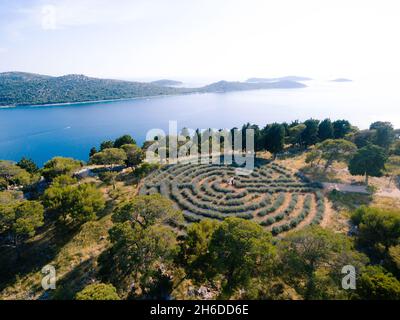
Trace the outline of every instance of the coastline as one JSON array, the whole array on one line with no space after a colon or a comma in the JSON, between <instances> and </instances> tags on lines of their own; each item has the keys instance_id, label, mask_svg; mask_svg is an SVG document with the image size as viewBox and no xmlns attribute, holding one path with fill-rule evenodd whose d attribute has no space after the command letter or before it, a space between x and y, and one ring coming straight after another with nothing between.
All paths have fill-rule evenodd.
<instances>
[{"instance_id":1,"label":"coastline","mask_svg":"<svg viewBox=\"0 0 400 320\"><path fill-rule=\"evenodd\" d=\"M139 96L128 98L103 99L101 100L88 100L72 102L44 103L46 104L25 104L3 105L5 106L0 105L0 109L11 109L29 107L50 107L65 106L87 104L106 103L111 102L126 101L142 99L151 99L159 97L165 97L180 96L196 94L208 94L212 93L217 94L235 92L251 91L266 90L286 90L303 89L309 87L306 85L300 87L282 88L278 87L274 88L260 88L229 90L202 91L194 88L184 88L189 91L184 92L180 92L168 94L150 95Z\"/></svg>"},{"instance_id":2,"label":"coastline","mask_svg":"<svg viewBox=\"0 0 400 320\"><path fill-rule=\"evenodd\" d=\"M124 101L136 100L141 99L145 99L149 98L150 99L160 97L166 97L182 95L193 94L198 93L196 92L192 92L190 93L168 94L157 95L147 96L141 96L129 98L106 99L102 100L90 100L75 102L62 102L58 103L38 104L26 104L8 105L0 106L0 109L8 109L28 107L48 107L67 106L71 105L90 104L113 102Z\"/></svg>"}]
</instances>

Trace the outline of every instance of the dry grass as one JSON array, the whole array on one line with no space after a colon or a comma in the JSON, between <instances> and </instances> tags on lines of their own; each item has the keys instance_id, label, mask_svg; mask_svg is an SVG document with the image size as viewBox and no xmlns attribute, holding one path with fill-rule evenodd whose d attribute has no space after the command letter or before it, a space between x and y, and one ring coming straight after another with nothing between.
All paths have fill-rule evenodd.
<instances>
[{"instance_id":1,"label":"dry grass","mask_svg":"<svg viewBox=\"0 0 400 320\"><path fill-rule=\"evenodd\" d=\"M98 180L91 178L87 178L81 181L95 183L102 192L107 202L105 212L96 220L85 223L77 231L65 230L60 231L60 226L53 222L47 224L40 230L36 236L29 240L23 252L24 262L28 262L32 265L26 265L22 273L17 265L14 277L10 278L4 289L0 293L0 300L33 299L46 298L50 295L63 299L70 298L85 285L93 280L97 266L97 257L109 246L108 231L112 224L111 217L113 210L117 204L137 194L137 185L126 184L124 181L118 182L115 191L112 186L106 186ZM55 266L57 274L57 282L62 284L54 292L44 291L41 286L42 277L41 268L46 264ZM38 258L39 253L45 257Z\"/></svg>"},{"instance_id":2,"label":"dry grass","mask_svg":"<svg viewBox=\"0 0 400 320\"><path fill-rule=\"evenodd\" d=\"M67 274L74 270L78 266L84 262L97 257L108 245L107 234L108 230L112 224L110 214L98 220L85 223L76 234L72 237L70 241L60 248L57 255L50 261L46 263L55 267L57 274L57 279L60 280ZM43 276L40 269L44 266L36 266L35 271L26 274L22 276L17 276L16 281L5 289L0 294L0 299L36 299L45 293L41 286L41 280Z\"/></svg>"},{"instance_id":3,"label":"dry grass","mask_svg":"<svg viewBox=\"0 0 400 320\"><path fill-rule=\"evenodd\" d=\"M386 209L392 209L397 208L395 209L400 209L400 198L381 197L375 196L374 197L372 202L370 205L372 206L381 208Z\"/></svg>"}]
</instances>

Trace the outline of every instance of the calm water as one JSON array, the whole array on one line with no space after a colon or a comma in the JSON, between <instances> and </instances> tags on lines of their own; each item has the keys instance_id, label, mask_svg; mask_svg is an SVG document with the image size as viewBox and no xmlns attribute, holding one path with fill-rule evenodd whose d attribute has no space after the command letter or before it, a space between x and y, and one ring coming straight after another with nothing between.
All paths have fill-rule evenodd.
<instances>
[{"instance_id":1,"label":"calm water","mask_svg":"<svg viewBox=\"0 0 400 320\"><path fill-rule=\"evenodd\" d=\"M115 138L123 134L128 133L135 137L138 143L143 143L148 129L157 128L167 130L169 120L177 120L179 128L185 127L194 128L231 128L249 122L261 125L276 121L304 120L311 117L322 119L328 117L332 119L346 118L361 128L366 128L371 122L381 120L390 121L400 128L400 98L397 90L388 88L382 90L356 83L311 82L309 87L304 89L276 90L264 90L218 94L198 94L112 102L40 107L24 107L0 109L0 159L18 160L23 156L31 157L40 165L54 156L68 156L87 161L89 149L93 146L98 146L101 141Z\"/></svg>"}]
</instances>

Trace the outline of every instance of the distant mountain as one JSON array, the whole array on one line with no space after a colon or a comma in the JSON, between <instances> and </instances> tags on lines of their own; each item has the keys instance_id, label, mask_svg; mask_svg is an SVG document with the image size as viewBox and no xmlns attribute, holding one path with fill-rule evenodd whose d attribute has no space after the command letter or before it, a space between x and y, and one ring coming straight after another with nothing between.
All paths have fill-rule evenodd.
<instances>
[{"instance_id":1,"label":"distant mountain","mask_svg":"<svg viewBox=\"0 0 400 320\"><path fill-rule=\"evenodd\" d=\"M339 78L331 80L333 82L352 82L352 81L351 79L343 78Z\"/></svg>"},{"instance_id":2,"label":"distant mountain","mask_svg":"<svg viewBox=\"0 0 400 320\"><path fill-rule=\"evenodd\" d=\"M0 73L0 105L20 105L47 104L77 102L130 98L172 94L185 93L188 89L183 89L164 87L148 83L121 81L117 80L101 79L92 78L82 75L69 75L58 77L45 76L41 75L17 72L8 72L6 73Z\"/></svg>"},{"instance_id":3,"label":"distant mountain","mask_svg":"<svg viewBox=\"0 0 400 320\"><path fill-rule=\"evenodd\" d=\"M285 89L306 87L304 84L289 80L250 83L246 82L234 82L222 81L199 88L177 88L161 85L160 82L165 83L173 80L163 80L153 83L147 83L93 78L82 75L68 75L57 77L35 74L19 72L7 72L5 73L0 73L0 106L11 105L35 105L65 103L87 102L91 101L125 99L140 97L189 93L222 92L262 89L285 88Z\"/></svg>"},{"instance_id":4,"label":"distant mountain","mask_svg":"<svg viewBox=\"0 0 400 320\"><path fill-rule=\"evenodd\" d=\"M267 82L286 81L294 81L298 82L305 81L309 81L313 79L307 77L291 76L284 76L286 77L272 78L250 78L246 80L246 82L251 83L260 83Z\"/></svg>"},{"instance_id":5,"label":"distant mountain","mask_svg":"<svg viewBox=\"0 0 400 320\"><path fill-rule=\"evenodd\" d=\"M182 82L173 80L165 79L161 79L163 80L159 80L151 82L149 83L159 86L167 87L172 86L176 86L181 85L184 83Z\"/></svg>"},{"instance_id":6,"label":"distant mountain","mask_svg":"<svg viewBox=\"0 0 400 320\"><path fill-rule=\"evenodd\" d=\"M268 89L284 89L303 88L307 86L299 82L284 80L286 81L266 82L257 82L253 83L247 82L236 82L220 81L203 87L198 89L201 92L218 92L241 91L247 90Z\"/></svg>"}]
</instances>

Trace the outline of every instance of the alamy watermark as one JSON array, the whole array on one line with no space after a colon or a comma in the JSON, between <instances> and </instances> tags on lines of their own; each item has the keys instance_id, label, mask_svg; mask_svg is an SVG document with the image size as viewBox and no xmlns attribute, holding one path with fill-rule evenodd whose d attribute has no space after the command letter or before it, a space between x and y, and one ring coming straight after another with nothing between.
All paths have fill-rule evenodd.
<instances>
[{"instance_id":1,"label":"alamy watermark","mask_svg":"<svg viewBox=\"0 0 400 320\"><path fill-rule=\"evenodd\" d=\"M48 289L55 290L56 288L56 270L54 266L50 265L47 265L43 267L41 271L44 275L41 282L42 288L45 290L50 290Z\"/></svg>"},{"instance_id":2,"label":"alamy watermark","mask_svg":"<svg viewBox=\"0 0 400 320\"><path fill-rule=\"evenodd\" d=\"M146 141L150 141L151 145L146 149L146 161L151 163L170 164L182 163L203 164L222 164L229 165L233 164L237 165L236 174L245 175L251 174L254 168L255 149L254 130L252 129L240 130L236 129L228 130L214 130L210 129L202 130L194 130L189 128L185 128L178 134L177 121L169 121L169 129L167 135L163 129L153 129L147 132Z\"/></svg>"},{"instance_id":3,"label":"alamy watermark","mask_svg":"<svg viewBox=\"0 0 400 320\"><path fill-rule=\"evenodd\" d=\"M354 266L350 265L346 265L342 268L341 272L342 274L346 274L342 279L342 287L344 290L348 290L350 289L355 290L356 288L356 270Z\"/></svg>"}]
</instances>

